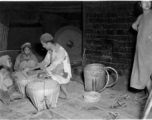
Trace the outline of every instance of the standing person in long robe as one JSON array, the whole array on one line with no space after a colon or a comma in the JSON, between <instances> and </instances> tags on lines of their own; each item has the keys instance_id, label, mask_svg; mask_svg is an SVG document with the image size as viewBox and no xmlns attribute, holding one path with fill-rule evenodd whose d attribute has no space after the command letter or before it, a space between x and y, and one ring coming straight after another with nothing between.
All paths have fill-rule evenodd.
<instances>
[{"instance_id":1,"label":"standing person in long robe","mask_svg":"<svg viewBox=\"0 0 152 120\"><path fill-rule=\"evenodd\" d=\"M150 78L150 77L152 73L152 10L150 9L151 7L151 1L141 1L140 4L143 10L143 14L141 14L133 24L132 26L133 28L134 29L138 31L136 47L136 50L134 59L133 70L132 70L130 86L133 88L140 90L144 90L145 88L147 89L147 93L149 94L151 90L152 86L152 82Z\"/></svg>"},{"instance_id":2,"label":"standing person in long robe","mask_svg":"<svg viewBox=\"0 0 152 120\"><path fill-rule=\"evenodd\" d=\"M67 90L67 86L69 82L71 77L72 77L71 71L71 67L69 57L66 51L62 46L57 43L56 44L53 40L53 38L50 34L46 33L42 35L40 39L41 43L46 50L48 50L47 54L44 60L41 63L40 62L38 68L39 66L42 70L43 71L39 71L39 77L42 78L49 76L54 80L58 82L60 84L61 92L64 94L60 94L59 97L61 98L65 98L65 99L69 97L68 94ZM38 67L33 68L34 69Z\"/></svg>"}]
</instances>

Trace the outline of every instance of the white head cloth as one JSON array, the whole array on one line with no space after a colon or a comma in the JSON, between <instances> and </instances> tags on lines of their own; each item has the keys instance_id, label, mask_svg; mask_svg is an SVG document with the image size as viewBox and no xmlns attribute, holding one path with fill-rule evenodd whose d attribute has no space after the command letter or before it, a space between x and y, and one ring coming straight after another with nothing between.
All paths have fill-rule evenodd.
<instances>
[{"instance_id":1,"label":"white head cloth","mask_svg":"<svg viewBox=\"0 0 152 120\"><path fill-rule=\"evenodd\" d=\"M8 59L10 59L10 56L6 55L2 56L0 58L0 65L7 66Z\"/></svg>"}]
</instances>

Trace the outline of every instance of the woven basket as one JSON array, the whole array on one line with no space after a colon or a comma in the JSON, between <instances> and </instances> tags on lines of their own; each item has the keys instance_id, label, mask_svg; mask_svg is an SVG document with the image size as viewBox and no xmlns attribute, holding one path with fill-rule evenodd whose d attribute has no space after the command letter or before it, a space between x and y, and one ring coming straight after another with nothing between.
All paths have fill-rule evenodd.
<instances>
[{"instance_id":1,"label":"woven basket","mask_svg":"<svg viewBox=\"0 0 152 120\"><path fill-rule=\"evenodd\" d=\"M85 103L86 102L91 103L98 102L99 101L101 97L100 93L93 91L89 92L87 92L83 95Z\"/></svg>"}]
</instances>

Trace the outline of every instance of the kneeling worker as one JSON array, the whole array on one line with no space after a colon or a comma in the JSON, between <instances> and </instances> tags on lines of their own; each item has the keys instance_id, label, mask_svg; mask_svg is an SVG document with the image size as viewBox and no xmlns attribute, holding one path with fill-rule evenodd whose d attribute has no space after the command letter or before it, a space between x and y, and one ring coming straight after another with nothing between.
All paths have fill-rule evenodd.
<instances>
[{"instance_id":1,"label":"kneeling worker","mask_svg":"<svg viewBox=\"0 0 152 120\"><path fill-rule=\"evenodd\" d=\"M64 98L64 99L68 98L67 86L72 76L71 71L71 67L69 57L66 51L62 46L57 43L54 42L53 38L50 34L46 33L44 34L42 34L42 36L40 38L41 43L46 50L48 51L46 56L44 60L40 63L39 62L38 66L33 68L34 69L39 68L37 67L41 68L41 70L37 72L39 77L40 78L42 79L46 77L52 77L50 78L58 82L61 86L61 92L64 94L60 94L59 98Z\"/></svg>"}]
</instances>

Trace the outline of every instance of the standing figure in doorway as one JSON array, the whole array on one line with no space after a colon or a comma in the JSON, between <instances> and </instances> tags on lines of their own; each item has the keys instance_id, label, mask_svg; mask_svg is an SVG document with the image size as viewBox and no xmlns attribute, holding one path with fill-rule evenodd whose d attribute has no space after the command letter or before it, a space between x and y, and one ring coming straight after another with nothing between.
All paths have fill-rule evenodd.
<instances>
[{"instance_id":1,"label":"standing figure in doorway","mask_svg":"<svg viewBox=\"0 0 152 120\"><path fill-rule=\"evenodd\" d=\"M142 13L133 24L132 27L137 31L138 31L136 47L136 50L134 58L134 62L132 71L131 78L130 86L138 90L144 90L146 87L147 92L145 93L149 94L151 90L152 86L152 82L150 78L150 77L152 73L152 14L151 5L151 1L142 1L141 0L140 5L143 11L143 15Z\"/></svg>"}]
</instances>

